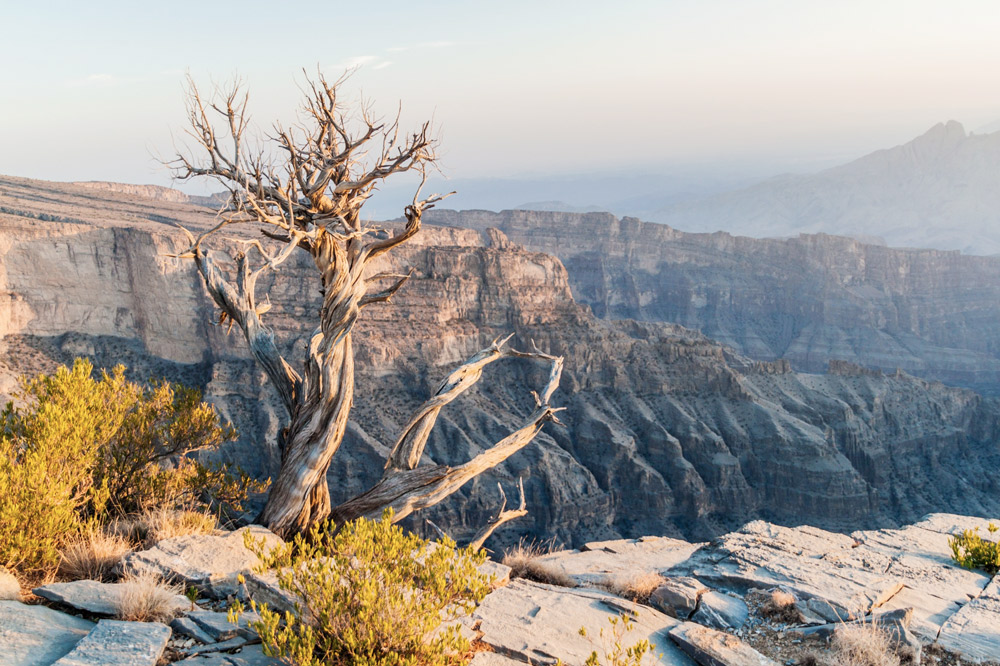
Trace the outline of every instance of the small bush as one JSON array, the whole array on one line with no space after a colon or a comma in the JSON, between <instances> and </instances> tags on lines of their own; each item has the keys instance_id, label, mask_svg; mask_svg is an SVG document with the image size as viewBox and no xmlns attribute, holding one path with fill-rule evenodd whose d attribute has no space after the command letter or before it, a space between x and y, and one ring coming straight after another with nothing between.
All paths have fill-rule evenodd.
<instances>
[{"instance_id":1,"label":"small bush","mask_svg":"<svg viewBox=\"0 0 1000 666\"><path fill-rule=\"evenodd\" d=\"M576 587L575 581L558 568L550 564L539 560L542 556L550 553L551 549L542 544L528 543L522 540L517 546L505 552L501 564L511 567L511 578L524 578L533 581L567 587Z\"/></svg>"},{"instance_id":2,"label":"small bush","mask_svg":"<svg viewBox=\"0 0 1000 666\"><path fill-rule=\"evenodd\" d=\"M282 616L265 607L252 604L262 619L252 625L262 638L266 655L284 658L297 666L350 665L381 666L441 666L466 663L471 647L453 620L472 611L490 590L491 579L477 571L486 554L455 548L454 542L445 540L437 545L405 532L394 524L388 510L378 522L362 519L347 524L335 537L326 526L316 526L306 538L297 535L294 541L267 552L263 540L256 543L248 533L247 545L263 560L262 569L275 569L280 587L302 600L294 612Z\"/></svg>"},{"instance_id":3,"label":"small bush","mask_svg":"<svg viewBox=\"0 0 1000 666\"><path fill-rule=\"evenodd\" d=\"M647 603L652 592L667 582L663 576L655 572L647 572L625 577L612 577L605 579L603 586L609 591L614 594L638 603Z\"/></svg>"},{"instance_id":4,"label":"small bush","mask_svg":"<svg viewBox=\"0 0 1000 666\"><path fill-rule=\"evenodd\" d=\"M984 539L979 535L979 527L972 530L966 530L961 533L950 538L949 542L953 555L953 560L963 567L971 569L980 568L992 576L1000 570L1000 545L995 541ZM989 523L987 530L992 537L1000 528L993 523Z\"/></svg>"},{"instance_id":5,"label":"small bush","mask_svg":"<svg viewBox=\"0 0 1000 666\"><path fill-rule=\"evenodd\" d=\"M231 426L221 424L212 407L200 401L199 392L160 381L142 385L126 381L122 365L93 379L93 365L79 358L71 368L61 367L53 374L21 381L17 406L11 401L0 414L0 564L33 581L50 578L60 564L62 548L88 525L93 526L151 507L193 506L232 498L258 489L254 481L230 474L226 468L208 469L187 457L193 452L213 447L235 436Z\"/></svg>"},{"instance_id":6,"label":"small bush","mask_svg":"<svg viewBox=\"0 0 1000 666\"><path fill-rule=\"evenodd\" d=\"M122 536L97 529L93 527L82 532L62 549L58 573L64 578L70 580L90 579L105 582L110 580L113 569L132 548L129 540Z\"/></svg>"},{"instance_id":7,"label":"small bush","mask_svg":"<svg viewBox=\"0 0 1000 666\"><path fill-rule=\"evenodd\" d=\"M597 650L593 651L585 662L585 666L641 666L646 655L652 656L656 646L647 639L643 639L628 647L624 645L626 635L633 629L633 622L629 616L623 613L619 616L608 618L612 629L606 634L604 628L600 629L599 633L602 643L603 658L599 656ZM589 638L588 632L584 627L579 630L580 635Z\"/></svg>"},{"instance_id":8,"label":"small bush","mask_svg":"<svg viewBox=\"0 0 1000 666\"><path fill-rule=\"evenodd\" d=\"M116 617L121 620L144 622L169 622L175 615L177 607L177 597L181 592L181 587L165 583L159 576L147 573L128 575L122 582L123 586Z\"/></svg>"}]
</instances>

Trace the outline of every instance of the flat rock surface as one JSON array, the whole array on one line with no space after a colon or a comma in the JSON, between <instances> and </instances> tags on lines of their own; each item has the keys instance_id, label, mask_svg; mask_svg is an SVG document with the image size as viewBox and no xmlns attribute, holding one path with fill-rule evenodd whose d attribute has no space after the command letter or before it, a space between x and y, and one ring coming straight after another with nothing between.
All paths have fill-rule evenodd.
<instances>
[{"instance_id":1,"label":"flat rock surface","mask_svg":"<svg viewBox=\"0 0 1000 666\"><path fill-rule=\"evenodd\" d=\"M242 648L238 653L231 654L227 653L216 653L193 656L174 663L178 666L277 666L283 663L278 659L266 656L260 645L251 645ZM498 664L477 664L477 666L501 666Z\"/></svg>"},{"instance_id":2,"label":"flat rock surface","mask_svg":"<svg viewBox=\"0 0 1000 666\"><path fill-rule=\"evenodd\" d=\"M123 583L103 583L91 580L81 580L65 583L53 583L34 589L33 593L47 600L93 614L111 616L116 615L120 607L121 597L127 585ZM178 614L190 609L190 601L182 595L176 595L172 604L174 613Z\"/></svg>"},{"instance_id":3,"label":"flat rock surface","mask_svg":"<svg viewBox=\"0 0 1000 666\"><path fill-rule=\"evenodd\" d=\"M101 620L96 627L67 654L56 662L54 666L155 666L163 652L171 634L170 628L160 623L126 622L113 620Z\"/></svg>"},{"instance_id":4,"label":"flat rock surface","mask_svg":"<svg viewBox=\"0 0 1000 666\"><path fill-rule=\"evenodd\" d=\"M185 585L195 585L207 595L216 598L223 598L238 591L237 575L247 572L259 563L258 557L244 546L244 533L248 531L257 539L263 537L272 545L280 542L280 538L261 526L249 526L230 533L219 535L192 535L166 539L150 549L129 554L122 562L125 570L149 571L169 579L183 581Z\"/></svg>"},{"instance_id":5,"label":"flat rock surface","mask_svg":"<svg viewBox=\"0 0 1000 666\"><path fill-rule=\"evenodd\" d=\"M538 558L539 562L558 570L582 584L597 584L608 578L627 577L633 575L667 570L686 560L699 548L699 544L692 544L686 541L664 537L645 537L638 539L628 539L588 543L580 550L556 552Z\"/></svg>"},{"instance_id":6,"label":"flat rock surface","mask_svg":"<svg viewBox=\"0 0 1000 666\"><path fill-rule=\"evenodd\" d=\"M0 600L0 663L4 666L48 666L71 651L94 627L94 623L38 605L27 605L18 601Z\"/></svg>"},{"instance_id":7,"label":"flat rock surface","mask_svg":"<svg viewBox=\"0 0 1000 666\"><path fill-rule=\"evenodd\" d=\"M669 636L685 653L689 655L699 664L715 666L779 666L776 662L762 655L740 639L730 634L708 628L692 622L686 622L670 630Z\"/></svg>"},{"instance_id":8,"label":"flat rock surface","mask_svg":"<svg viewBox=\"0 0 1000 666\"><path fill-rule=\"evenodd\" d=\"M634 615L634 629L623 637L623 644L628 646L647 638L656 645L655 654L663 653L656 663L671 666L693 666L693 662L672 645L665 633L679 622L650 608L628 602L609 594L597 591L564 588L516 579L508 585L489 594L469 620L482 633L481 640L498 653L513 660L533 664L555 664L559 659L568 664L583 664L594 649L603 656L602 629L606 638L612 630L609 620L624 612ZM579 635L581 627L587 630L589 638Z\"/></svg>"},{"instance_id":9,"label":"flat rock surface","mask_svg":"<svg viewBox=\"0 0 1000 666\"><path fill-rule=\"evenodd\" d=\"M937 642L947 650L959 652L968 660L977 661L1000 660L1000 578L995 577L979 596L964 606L944 623Z\"/></svg>"},{"instance_id":10,"label":"flat rock surface","mask_svg":"<svg viewBox=\"0 0 1000 666\"><path fill-rule=\"evenodd\" d=\"M717 629L730 630L738 629L746 623L749 613L746 603L740 598L714 591L708 591L701 595L697 611L691 616L693 621L703 625Z\"/></svg>"},{"instance_id":11,"label":"flat rock surface","mask_svg":"<svg viewBox=\"0 0 1000 666\"><path fill-rule=\"evenodd\" d=\"M192 620L216 641L225 641L238 636L249 638L257 635L249 626L251 622L260 621L260 616L252 612L241 613L237 624L229 622L227 613L200 610L187 613L187 619Z\"/></svg>"},{"instance_id":12,"label":"flat rock surface","mask_svg":"<svg viewBox=\"0 0 1000 666\"><path fill-rule=\"evenodd\" d=\"M946 621L971 599L977 597L990 580L983 572L968 570L954 564L947 538L954 532L969 529L977 523L985 527L986 521L947 514L931 514L918 523L904 528L857 532L852 535L861 545L856 548L854 555L861 563L865 560L883 567L886 573L899 579L904 587L883 606L887 609L914 608L914 613L911 631L926 641L933 641Z\"/></svg>"},{"instance_id":13,"label":"flat rock surface","mask_svg":"<svg viewBox=\"0 0 1000 666\"><path fill-rule=\"evenodd\" d=\"M802 599L818 599L830 605L843 617L859 612L866 612L889 599L904 586L901 581L876 567L870 567L853 556L857 543L854 538L811 527L789 528L754 520L738 531L720 537L694 554L688 561L677 567L675 573L689 574L709 584L742 593L754 587L767 589L776 586L784 587ZM884 557L882 564L887 565L889 559Z\"/></svg>"}]
</instances>

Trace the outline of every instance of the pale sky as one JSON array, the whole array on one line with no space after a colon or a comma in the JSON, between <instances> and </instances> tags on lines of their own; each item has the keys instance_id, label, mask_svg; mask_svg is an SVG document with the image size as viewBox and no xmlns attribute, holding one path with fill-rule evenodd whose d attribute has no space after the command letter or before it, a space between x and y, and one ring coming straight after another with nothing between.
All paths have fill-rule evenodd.
<instances>
[{"instance_id":1,"label":"pale sky","mask_svg":"<svg viewBox=\"0 0 1000 666\"><path fill-rule=\"evenodd\" d=\"M303 67L335 76L351 64L361 64L348 87L388 115L402 102L406 124L433 117L441 140L442 168L452 178L516 177L613 170L654 170L661 165L734 161L846 159L909 140L939 121L956 118L970 129L1000 120L1000 2L951 0L722 1L436 2L274 2L205 0L160 2L0 0L0 173L56 180L100 180L168 184L170 177L153 156L172 154L171 134L184 131L183 82L186 70L203 86L239 75L249 83L252 113L260 123L294 119Z\"/></svg>"}]
</instances>

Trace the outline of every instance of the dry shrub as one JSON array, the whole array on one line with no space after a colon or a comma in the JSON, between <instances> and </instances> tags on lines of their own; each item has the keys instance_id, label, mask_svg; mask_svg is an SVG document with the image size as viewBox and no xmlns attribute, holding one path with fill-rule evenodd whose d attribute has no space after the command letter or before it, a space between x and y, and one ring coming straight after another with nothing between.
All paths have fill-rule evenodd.
<instances>
[{"instance_id":1,"label":"dry shrub","mask_svg":"<svg viewBox=\"0 0 1000 666\"><path fill-rule=\"evenodd\" d=\"M760 603L759 611L762 616L773 621L785 623L800 623L805 620L796 606L796 600L792 593L776 588L768 592L760 591L755 591Z\"/></svg>"},{"instance_id":2,"label":"dry shrub","mask_svg":"<svg viewBox=\"0 0 1000 666\"><path fill-rule=\"evenodd\" d=\"M95 529L89 529L82 533L63 548L58 571L59 575L68 580L90 579L105 582L110 580L113 569L132 548L129 540L120 535Z\"/></svg>"},{"instance_id":3,"label":"dry shrub","mask_svg":"<svg viewBox=\"0 0 1000 666\"><path fill-rule=\"evenodd\" d=\"M638 603L647 603L652 592L667 582L663 576L655 572L647 572L630 576L608 577L602 585L609 591L614 594Z\"/></svg>"},{"instance_id":4,"label":"dry shrub","mask_svg":"<svg viewBox=\"0 0 1000 666\"><path fill-rule=\"evenodd\" d=\"M145 534L144 546L148 548L165 539L182 536L211 534L218 529L218 522L215 516L205 512L189 510L176 510L165 508L161 508L145 512L138 518Z\"/></svg>"},{"instance_id":5,"label":"dry shrub","mask_svg":"<svg viewBox=\"0 0 1000 666\"><path fill-rule=\"evenodd\" d=\"M891 635L884 627L873 621L855 624L846 624L837 628L832 643L830 666L900 666L901 661L893 649Z\"/></svg>"},{"instance_id":6,"label":"dry shrub","mask_svg":"<svg viewBox=\"0 0 1000 666\"><path fill-rule=\"evenodd\" d=\"M181 592L181 587L167 583L158 576L149 573L129 574L122 582L122 587L117 618L128 621L151 622L169 622L175 615L177 597Z\"/></svg>"},{"instance_id":7,"label":"dry shrub","mask_svg":"<svg viewBox=\"0 0 1000 666\"><path fill-rule=\"evenodd\" d=\"M538 582L567 587L576 587L575 581L554 565L540 560L542 556L553 552L551 545L532 543L527 543L522 540L517 546L506 551L502 559L502 564L511 567L511 578L523 578Z\"/></svg>"}]
</instances>

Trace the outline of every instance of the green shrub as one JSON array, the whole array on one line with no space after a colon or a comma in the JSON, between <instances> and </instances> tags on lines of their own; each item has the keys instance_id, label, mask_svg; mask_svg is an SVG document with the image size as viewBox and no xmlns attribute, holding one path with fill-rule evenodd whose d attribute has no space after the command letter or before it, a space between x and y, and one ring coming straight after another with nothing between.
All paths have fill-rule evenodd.
<instances>
[{"instance_id":1,"label":"green shrub","mask_svg":"<svg viewBox=\"0 0 1000 666\"><path fill-rule=\"evenodd\" d=\"M59 549L85 526L90 530L114 518L153 507L203 503L212 491L234 494L234 489L255 487L251 482L232 478L227 470L207 469L187 457L193 451L214 447L236 436L230 425L221 425L212 407L202 402L197 391L164 382L141 385L126 380L122 365L95 380L90 362L77 358L72 368L60 367L54 374L21 381L20 390L0 414L0 563L30 580L48 577L59 564Z\"/></svg>"},{"instance_id":2,"label":"green shrub","mask_svg":"<svg viewBox=\"0 0 1000 666\"><path fill-rule=\"evenodd\" d=\"M994 541L983 539L979 534L979 527L972 530L967 530L948 539L953 555L953 560L963 567L971 569L980 568L992 575L1000 571L1000 544ZM991 535L995 534L1000 528L993 523L989 523L987 530Z\"/></svg>"},{"instance_id":3,"label":"green shrub","mask_svg":"<svg viewBox=\"0 0 1000 666\"><path fill-rule=\"evenodd\" d=\"M294 542L267 552L263 540L255 543L248 533L248 546L263 559L262 569L274 569L281 588L299 598L295 613L280 614L254 604L262 619L254 624L268 655L285 658L297 666L345 665L366 666L439 666L466 663L471 648L453 620L471 612L490 590L491 579L477 571L486 554L456 548L454 542L431 543L394 526L390 510L378 521L362 519L346 524L335 537L325 526L318 526L305 538L296 535Z\"/></svg>"},{"instance_id":4,"label":"green shrub","mask_svg":"<svg viewBox=\"0 0 1000 666\"><path fill-rule=\"evenodd\" d=\"M604 627L598 632L602 642L603 659L600 658L597 651L593 651L585 662L585 666L641 666L646 655L652 655L656 646L647 639L643 639L628 647L624 645L626 635L633 629L633 620L623 612L617 617L608 618L611 626L610 630L606 635ZM580 635L589 638L588 633L584 627L579 630Z\"/></svg>"}]
</instances>

